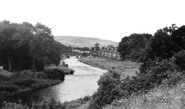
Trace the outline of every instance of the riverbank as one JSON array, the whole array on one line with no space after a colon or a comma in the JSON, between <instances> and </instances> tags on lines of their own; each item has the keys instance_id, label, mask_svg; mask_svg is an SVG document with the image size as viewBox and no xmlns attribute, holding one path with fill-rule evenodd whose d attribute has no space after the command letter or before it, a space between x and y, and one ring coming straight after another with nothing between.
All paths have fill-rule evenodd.
<instances>
[{"instance_id":1,"label":"riverbank","mask_svg":"<svg viewBox=\"0 0 185 109\"><path fill-rule=\"evenodd\" d=\"M123 77L124 75L124 77L127 76L131 76L135 75L136 72L139 72L140 63L137 63L129 61L123 61L109 60L101 58L97 58L83 57L84 58L80 58L79 61L89 65L103 69L109 70L113 70L121 73Z\"/></svg>"},{"instance_id":2,"label":"riverbank","mask_svg":"<svg viewBox=\"0 0 185 109\"><path fill-rule=\"evenodd\" d=\"M111 70L121 73L121 77L124 78L127 76L131 76L135 75L136 71L139 71L139 69L138 69L140 65L140 64L128 61L124 61L122 62L120 61L110 60L99 58L90 58L86 57L84 58L80 58L79 61L86 64L90 65L94 67L96 67L107 70ZM78 109L87 109L89 105L90 100L85 104L80 104L82 105L77 108Z\"/></svg>"},{"instance_id":3,"label":"riverbank","mask_svg":"<svg viewBox=\"0 0 185 109\"><path fill-rule=\"evenodd\" d=\"M97 82L99 78L102 74L106 72L106 70L100 70L102 69L92 67L88 65L86 65L78 61L78 59L74 58L70 58L72 59L66 59L64 62L70 66L68 67L72 69L76 72L75 73L74 75L69 75L65 76L65 81L62 83L49 88L43 89L29 93L27 93L19 96L19 95L13 98L11 98L15 100L10 100L10 102L17 102L20 98L20 96L23 103L27 103L31 104L33 100L34 101L37 103L38 103L43 100L52 99L56 101L56 102L59 101L61 105L66 107L66 109L81 109L81 107L84 108L84 103L85 104L88 104L89 100L90 102L91 97L79 98L82 97L83 97L87 95L91 95L95 92L98 87ZM51 67L47 69L54 68L56 67ZM39 77L43 77L41 76L36 76ZM69 101L70 102L65 102L65 101ZM54 77L59 77L57 76L56 76Z\"/></svg>"},{"instance_id":4,"label":"riverbank","mask_svg":"<svg viewBox=\"0 0 185 109\"><path fill-rule=\"evenodd\" d=\"M185 94L184 92L185 84L185 80L184 78L185 76L183 71L178 69L171 63L175 62L170 60L166 61L166 60L155 64L149 67L151 68L146 70L148 71L144 73L141 72L139 75L134 76L130 78L121 79L118 73L116 72L112 72L112 70L117 69L120 71L119 67L124 66L125 64L131 64L128 66L134 66L133 63L128 62L122 65L119 64L111 60L107 60L99 58L81 58L80 61L86 63L90 65L97 66L101 68L106 68L104 69L111 67L110 73L107 73L101 77L101 78L98 82L99 86L98 93L97 91L94 95L93 93L92 99L89 104L88 109L93 109L97 108L106 109L184 109L185 105L184 106L185 101L184 98ZM123 70L128 67L121 69ZM129 67L130 68L136 68L134 67ZM141 66L142 70L143 66ZM168 77L168 79L164 78Z\"/></svg>"},{"instance_id":5,"label":"riverbank","mask_svg":"<svg viewBox=\"0 0 185 109\"><path fill-rule=\"evenodd\" d=\"M1 75L0 76L0 103L5 102L3 101L11 102L11 98L10 100L9 98L26 93L30 93L34 91L42 89L56 85L64 81L66 73L67 74L71 74L75 71L66 67L65 68L61 66L57 68L51 68L45 69L45 70L40 72L36 72L29 70L24 70L19 72L15 72L9 77Z\"/></svg>"}]
</instances>

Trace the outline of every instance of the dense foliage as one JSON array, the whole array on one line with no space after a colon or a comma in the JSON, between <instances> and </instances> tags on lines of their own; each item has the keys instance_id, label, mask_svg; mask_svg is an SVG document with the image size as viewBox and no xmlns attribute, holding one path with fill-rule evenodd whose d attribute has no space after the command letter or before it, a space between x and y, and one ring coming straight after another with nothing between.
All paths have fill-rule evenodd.
<instances>
[{"instance_id":1,"label":"dense foliage","mask_svg":"<svg viewBox=\"0 0 185 109\"><path fill-rule=\"evenodd\" d=\"M90 51L90 48L88 47L73 47L74 50L86 51Z\"/></svg>"},{"instance_id":2,"label":"dense foliage","mask_svg":"<svg viewBox=\"0 0 185 109\"><path fill-rule=\"evenodd\" d=\"M144 56L143 58L144 50L148 44L150 39L152 35L148 34L132 34L128 37L126 37L122 38L121 42L119 44L118 48L118 52L120 52L120 57L121 55L122 60L125 59L129 59L137 61L139 61L143 60Z\"/></svg>"},{"instance_id":3,"label":"dense foliage","mask_svg":"<svg viewBox=\"0 0 185 109\"><path fill-rule=\"evenodd\" d=\"M118 47L118 51L120 54L122 60L126 59L130 59L134 61L139 61L143 62L148 60L149 59L161 61L164 59L168 59L173 57L175 53L185 49L184 40L185 30L185 26L182 26L178 28L175 24L172 24L172 26L157 30L157 31L153 36L149 34L131 34L131 35L127 37L123 37Z\"/></svg>"},{"instance_id":4,"label":"dense foliage","mask_svg":"<svg viewBox=\"0 0 185 109\"><path fill-rule=\"evenodd\" d=\"M184 72L178 69L178 65L174 64L176 59L172 60L164 60L160 62L153 61L151 60L141 66L140 71L140 73L137 73L136 76L128 77L124 78L126 79L121 79L120 77L120 73L109 71L109 73L104 74L98 82L99 87L97 91L93 96L89 106L89 109L100 109L108 104L111 104L114 100L121 99L125 99L130 97L133 95L144 94L148 92L150 90L164 83L168 86L170 87L174 85L184 78L185 77Z\"/></svg>"},{"instance_id":5,"label":"dense foliage","mask_svg":"<svg viewBox=\"0 0 185 109\"><path fill-rule=\"evenodd\" d=\"M42 72L35 72L28 70L26 70L12 74L10 77L7 77L0 75L0 98L2 98L2 96L18 94L19 93L33 90L47 87L53 85L57 84L64 80L65 76L63 71L59 69L49 69Z\"/></svg>"},{"instance_id":6,"label":"dense foliage","mask_svg":"<svg viewBox=\"0 0 185 109\"><path fill-rule=\"evenodd\" d=\"M135 76L125 78L125 79L121 80L119 75L115 77L115 74L120 74L113 72L109 71L109 73L105 74L101 78L98 82L99 86L98 90L93 96L88 109L100 109L104 106L114 101L114 100L122 98L123 99L128 98L134 95L143 94L143 95L152 89L162 84L164 84L170 87L175 85L182 80L184 80L185 75L184 71L185 63L185 50L184 52L185 46L184 40L185 32L185 26L182 26L179 28L174 25L171 26L161 29L156 32L153 36L146 34L145 35L141 34L133 34L128 37L124 37L119 44L118 50L120 53L122 59L131 59L135 61L141 61L142 63L140 70Z\"/></svg>"},{"instance_id":7,"label":"dense foliage","mask_svg":"<svg viewBox=\"0 0 185 109\"><path fill-rule=\"evenodd\" d=\"M111 70L109 75L108 73L102 76L98 82L99 87L97 93L94 94L92 98L92 101L90 102L89 109L99 109L103 106L110 103L114 100L120 96L121 92L120 88L119 87L120 80L120 76L117 72L113 71L112 72Z\"/></svg>"},{"instance_id":8,"label":"dense foliage","mask_svg":"<svg viewBox=\"0 0 185 109\"><path fill-rule=\"evenodd\" d=\"M47 76L49 79L59 79L63 81L65 76L64 71L57 69L47 69L49 70L45 70L44 72Z\"/></svg>"},{"instance_id":9,"label":"dense foliage","mask_svg":"<svg viewBox=\"0 0 185 109\"><path fill-rule=\"evenodd\" d=\"M38 23L35 25L33 25L27 22L19 23L21 24L15 23L11 23L8 21L3 21L1 22L0 23L0 62L3 66L6 69L10 71L14 70L31 69L36 69L40 71L43 70L45 65L52 64L58 65L60 63L60 59L61 53L65 50L70 50L65 46L55 41L53 36L51 32L51 29L44 25L40 23Z\"/></svg>"}]
</instances>

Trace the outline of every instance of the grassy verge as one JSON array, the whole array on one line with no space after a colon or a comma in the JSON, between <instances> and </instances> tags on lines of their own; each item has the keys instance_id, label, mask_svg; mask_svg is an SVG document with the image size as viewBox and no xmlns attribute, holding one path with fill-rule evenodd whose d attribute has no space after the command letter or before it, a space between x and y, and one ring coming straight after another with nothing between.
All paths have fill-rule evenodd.
<instances>
[{"instance_id":1,"label":"grassy verge","mask_svg":"<svg viewBox=\"0 0 185 109\"><path fill-rule=\"evenodd\" d=\"M92 98L88 96L86 96L86 97L75 100L69 101L71 102L66 102L62 103L58 102L53 99L50 99L46 101L44 100L41 102L37 103L33 102L31 106L26 105L28 104L23 104L21 100L20 100L16 103L4 102L5 106L4 104L3 109L76 109L80 107L84 104L88 103L88 101Z\"/></svg>"},{"instance_id":2,"label":"grassy verge","mask_svg":"<svg viewBox=\"0 0 185 109\"><path fill-rule=\"evenodd\" d=\"M124 99L116 100L109 105L108 105L102 109L184 109L185 107L185 92L184 90L185 86L184 82L182 82L172 88L164 87L159 87L152 90L145 94L134 96L133 96L128 99Z\"/></svg>"},{"instance_id":3,"label":"grassy verge","mask_svg":"<svg viewBox=\"0 0 185 109\"><path fill-rule=\"evenodd\" d=\"M66 107L68 109L79 109L80 108L81 109L81 107L89 102L91 98L90 96L84 96L86 97L75 100L71 100L73 101L63 103Z\"/></svg>"}]
</instances>

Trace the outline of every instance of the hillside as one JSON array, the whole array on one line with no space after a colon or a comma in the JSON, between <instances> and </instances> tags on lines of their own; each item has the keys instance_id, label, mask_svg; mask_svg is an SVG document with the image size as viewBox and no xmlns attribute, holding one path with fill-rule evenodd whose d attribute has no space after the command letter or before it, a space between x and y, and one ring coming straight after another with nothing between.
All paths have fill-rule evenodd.
<instances>
[{"instance_id":1,"label":"hillside","mask_svg":"<svg viewBox=\"0 0 185 109\"><path fill-rule=\"evenodd\" d=\"M118 42L111 41L109 40L105 40L97 38L80 37L68 36L57 36L56 35L55 40L58 41L63 44L69 46L73 46L80 47L84 46L86 47L90 47L94 46L95 43L99 43L101 47L102 46L112 45L117 46L118 44Z\"/></svg>"}]
</instances>

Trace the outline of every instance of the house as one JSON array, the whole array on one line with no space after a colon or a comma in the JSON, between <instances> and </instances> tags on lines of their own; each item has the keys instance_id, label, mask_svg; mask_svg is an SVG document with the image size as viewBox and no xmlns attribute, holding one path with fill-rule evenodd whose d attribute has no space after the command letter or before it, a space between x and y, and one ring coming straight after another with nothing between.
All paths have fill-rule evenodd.
<instances>
[{"instance_id":1,"label":"house","mask_svg":"<svg viewBox=\"0 0 185 109\"><path fill-rule=\"evenodd\" d=\"M111 49L113 50L101 50L99 51L99 55L100 57L104 57L110 59L120 60L120 58L119 51L118 53L116 49Z\"/></svg>"}]
</instances>

